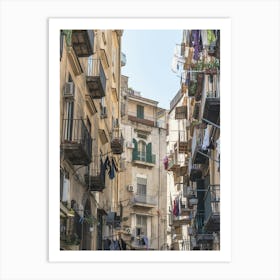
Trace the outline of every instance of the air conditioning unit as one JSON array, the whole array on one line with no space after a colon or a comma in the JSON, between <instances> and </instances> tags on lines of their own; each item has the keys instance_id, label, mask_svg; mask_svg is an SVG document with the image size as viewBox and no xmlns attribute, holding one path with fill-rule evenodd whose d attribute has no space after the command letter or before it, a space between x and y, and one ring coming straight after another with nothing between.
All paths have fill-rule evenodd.
<instances>
[{"instance_id":1,"label":"air conditioning unit","mask_svg":"<svg viewBox=\"0 0 280 280\"><path fill-rule=\"evenodd\" d=\"M128 184L127 189L129 192L133 192L134 190L134 186L133 185L129 185Z\"/></svg>"},{"instance_id":2,"label":"air conditioning unit","mask_svg":"<svg viewBox=\"0 0 280 280\"><path fill-rule=\"evenodd\" d=\"M73 98L74 96L74 83L72 82L66 82L64 88L64 97Z\"/></svg>"},{"instance_id":3,"label":"air conditioning unit","mask_svg":"<svg viewBox=\"0 0 280 280\"><path fill-rule=\"evenodd\" d=\"M101 118L107 118L107 109L104 105L102 108L101 106Z\"/></svg>"},{"instance_id":4,"label":"air conditioning unit","mask_svg":"<svg viewBox=\"0 0 280 280\"><path fill-rule=\"evenodd\" d=\"M127 148L135 149L134 148L134 143L131 142L127 142L126 144Z\"/></svg>"}]
</instances>

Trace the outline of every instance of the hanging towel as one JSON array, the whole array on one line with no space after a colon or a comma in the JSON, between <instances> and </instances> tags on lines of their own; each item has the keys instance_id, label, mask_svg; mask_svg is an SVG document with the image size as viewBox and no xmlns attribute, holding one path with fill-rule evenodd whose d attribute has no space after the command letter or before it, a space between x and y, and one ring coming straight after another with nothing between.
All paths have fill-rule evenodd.
<instances>
[{"instance_id":1,"label":"hanging towel","mask_svg":"<svg viewBox=\"0 0 280 280\"><path fill-rule=\"evenodd\" d=\"M208 45L209 45L215 42L216 40L215 34L214 34L213 30L207 30L207 37Z\"/></svg>"},{"instance_id":2,"label":"hanging towel","mask_svg":"<svg viewBox=\"0 0 280 280\"><path fill-rule=\"evenodd\" d=\"M207 150L210 144L209 139L209 132L207 128L203 131L205 131L204 133L204 137L202 146L202 150Z\"/></svg>"},{"instance_id":3,"label":"hanging towel","mask_svg":"<svg viewBox=\"0 0 280 280\"><path fill-rule=\"evenodd\" d=\"M208 35L207 37L208 33L207 30L201 30L201 35L202 43L204 47L208 45Z\"/></svg>"},{"instance_id":4,"label":"hanging towel","mask_svg":"<svg viewBox=\"0 0 280 280\"><path fill-rule=\"evenodd\" d=\"M143 240L145 245L146 245L146 249L148 249L149 244L148 246L148 240L147 236L143 236Z\"/></svg>"},{"instance_id":5,"label":"hanging towel","mask_svg":"<svg viewBox=\"0 0 280 280\"><path fill-rule=\"evenodd\" d=\"M114 161L112 159L112 164L110 166L109 173L109 177L111 180L114 179L115 175L115 171L116 169Z\"/></svg>"}]
</instances>

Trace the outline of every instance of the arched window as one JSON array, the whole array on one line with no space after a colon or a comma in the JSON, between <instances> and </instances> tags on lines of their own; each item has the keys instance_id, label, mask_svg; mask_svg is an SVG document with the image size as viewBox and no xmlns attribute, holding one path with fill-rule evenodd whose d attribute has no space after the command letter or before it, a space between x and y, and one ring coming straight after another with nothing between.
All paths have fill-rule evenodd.
<instances>
[{"instance_id":1,"label":"arched window","mask_svg":"<svg viewBox=\"0 0 280 280\"><path fill-rule=\"evenodd\" d=\"M132 157L133 160L138 160L150 163L154 163L155 159L153 158L152 151L152 143L150 143L146 144L146 142L142 140L138 141L138 143L136 139L133 139L134 147Z\"/></svg>"}]
</instances>

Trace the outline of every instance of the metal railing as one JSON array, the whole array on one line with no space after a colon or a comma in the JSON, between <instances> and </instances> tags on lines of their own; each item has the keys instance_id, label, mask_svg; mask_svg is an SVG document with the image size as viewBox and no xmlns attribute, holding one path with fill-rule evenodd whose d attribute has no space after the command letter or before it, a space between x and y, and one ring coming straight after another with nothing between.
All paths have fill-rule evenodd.
<instances>
[{"instance_id":1,"label":"metal railing","mask_svg":"<svg viewBox=\"0 0 280 280\"><path fill-rule=\"evenodd\" d=\"M156 156L157 155L153 154L152 153L150 157L146 152L139 152L138 150L137 154L133 155L133 160L136 160L149 163L154 164L156 163Z\"/></svg>"},{"instance_id":2,"label":"metal railing","mask_svg":"<svg viewBox=\"0 0 280 280\"><path fill-rule=\"evenodd\" d=\"M133 197L132 202L135 203L147 204L156 205L157 203L157 198L155 196L151 196L145 195L135 194Z\"/></svg>"},{"instance_id":3,"label":"metal railing","mask_svg":"<svg viewBox=\"0 0 280 280\"><path fill-rule=\"evenodd\" d=\"M205 212L205 221L208 221L211 216L212 215L216 215L220 213L220 185L209 185L208 188L207 192L206 192L204 200Z\"/></svg>"},{"instance_id":4,"label":"metal railing","mask_svg":"<svg viewBox=\"0 0 280 280\"><path fill-rule=\"evenodd\" d=\"M62 133L61 137L62 143L66 144L78 144L82 145L83 148L87 155L91 158L92 150L92 139L88 130L83 120L81 119L63 119L62 128Z\"/></svg>"},{"instance_id":5,"label":"metal railing","mask_svg":"<svg viewBox=\"0 0 280 280\"><path fill-rule=\"evenodd\" d=\"M88 63L87 76L100 77L100 81L104 92L106 92L106 76L100 59L89 58L88 61Z\"/></svg>"}]
</instances>

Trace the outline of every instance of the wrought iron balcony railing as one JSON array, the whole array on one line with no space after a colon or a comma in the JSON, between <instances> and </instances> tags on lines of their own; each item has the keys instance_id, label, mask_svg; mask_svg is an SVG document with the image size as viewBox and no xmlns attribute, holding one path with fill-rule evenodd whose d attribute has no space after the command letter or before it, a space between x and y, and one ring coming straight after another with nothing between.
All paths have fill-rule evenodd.
<instances>
[{"instance_id":1,"label":"wrought iron balcony railing","mask_svg":"<svg viewBox=\"0 0 280 280\"><path fill-rule=\"evenodd\" d=\"M91 162L92 158L92 139L89 132L82 119L64 119L62 123L61 146L65 159L66 158L74 165L87 165Z\"/></svg>"},{"instance_id":2,"label":"wrought iron balcony railing","mask_svg":"<svg viewBox=\"0 0 280 280\"><path fill-rule=\"evenodd\" d=\"M132 203L135 204L141 204L152 205L156 205L157 203L156 197L155 196L151 196L145 195L135 194L132 199Z\"/></svg>"},{"instance_id":3,"label":"wrought iron balcony railing","mask_svg":"<svg viewBox=\"0 0 280 280\"><path fill-rule=\"evenodd\" d=\"M90 59L89 62L88 70L88 74L86 77L86 82L89 93L90 96L94 99L98 99L104 97L106 94L106 78L104 70L101 62L100 59Z\"/></svg>"},{"instance_id":4,"label":"wrought iron balcony railing","mask_svg":"<svg viewBox=\"0 0 280 280\"><path fill-rule=\"evenodd\" d=\"M206 229L210 231L219 231L220 229L220 185L209 185L208 189L205 195L204 202L205 212L205 216L204 220L205 228Z\"/></svg>"}]
</instances>

